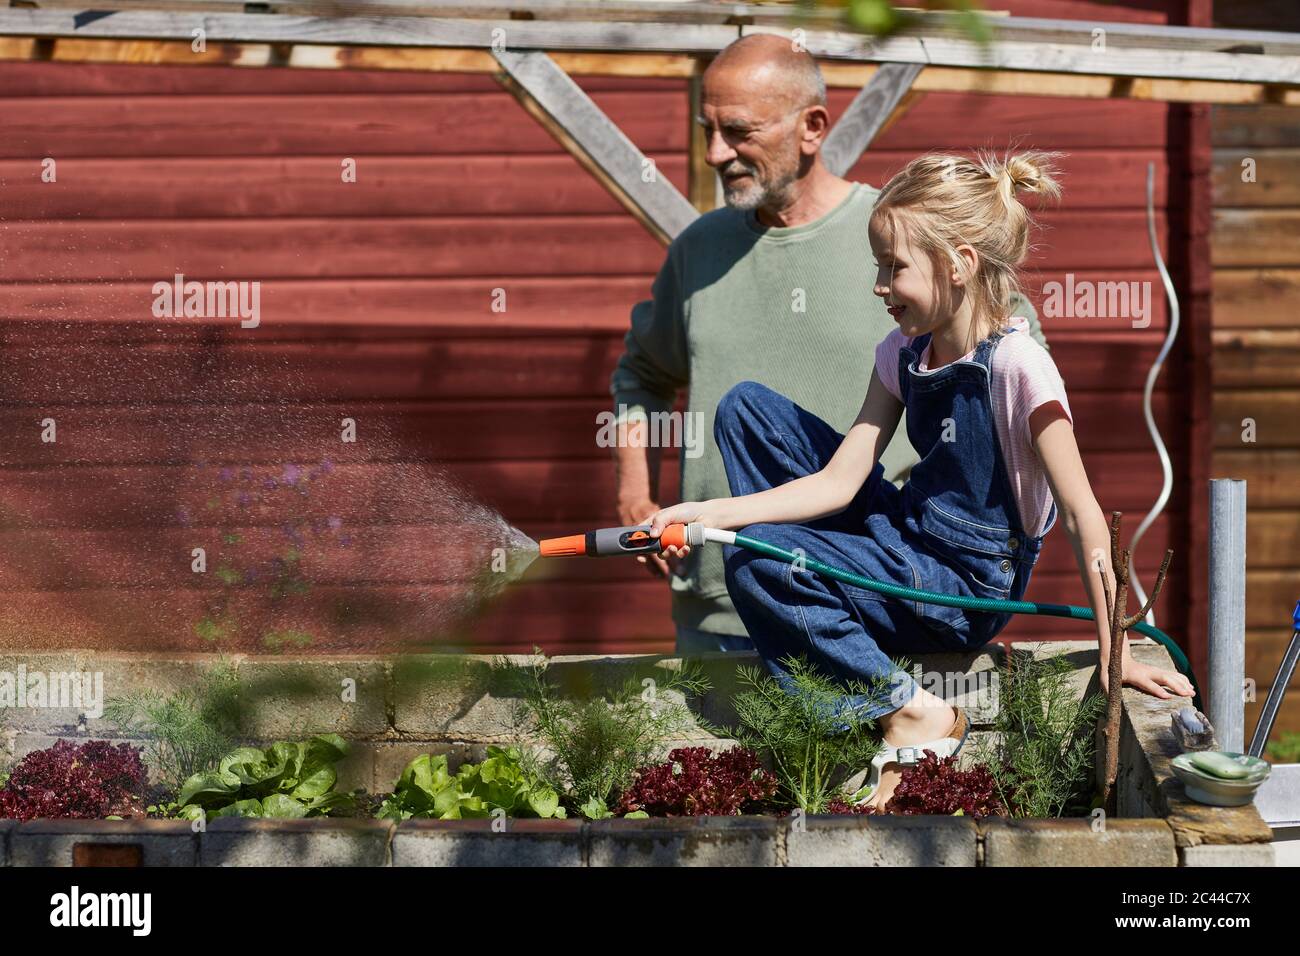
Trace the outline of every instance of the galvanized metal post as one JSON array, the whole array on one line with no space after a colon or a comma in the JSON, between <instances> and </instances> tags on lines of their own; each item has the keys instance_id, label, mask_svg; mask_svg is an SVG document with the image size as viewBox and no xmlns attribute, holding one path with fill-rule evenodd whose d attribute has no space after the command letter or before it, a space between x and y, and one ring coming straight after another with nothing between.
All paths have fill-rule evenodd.
<instances>
[{"instance_id":1,"label":"galvanized metal post","mask_svg":"<svg viewBox=\"0 0 1300 956\"><path fill-rule=\"evenodd\" d=\"M1221 748L1235 753L1244 751L1246 524L1246 480L1216 479L1210 481L1209 566L1209 614L1208 659L1209 681L1208 717L1213 725Z\"/></svg>"}]
</instances>

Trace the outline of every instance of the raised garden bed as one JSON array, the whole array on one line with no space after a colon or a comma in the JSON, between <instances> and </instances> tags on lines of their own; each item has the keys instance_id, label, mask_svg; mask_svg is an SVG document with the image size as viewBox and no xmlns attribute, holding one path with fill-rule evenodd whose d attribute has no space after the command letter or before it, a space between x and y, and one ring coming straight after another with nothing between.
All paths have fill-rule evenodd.
<instances>
[{"instance_id":1,"label":"raised garden bed","mask_svg":"<svg viewBox=\"0 0 1300 956\"><path fill-rule=\"evenodd\" d=\"M1183 704L1125 689L1116 818L1029 819L1000 817L763 815L654 819L509 819L392 821L344 817L285 820L224 818L210 820L199 830L185 820L0 820L0 865L506 865L758 865L1140 866L1273 865L1272 831L1252 806L1215 809L1188 801L1168 762L1179 752L1169 731L1170 714ZM486 657L426 657L397 659L260 657L234 659L241 682L254 689L253 738L266 742L334 732L350 742L351 750L339 767L339 788L387 793L408 762L420 753L445 753L451 764L482 759L489 744L512 744L510 702L493 695ZM65 653L0 656L0 671L102 671L108 697L148 687L168 692L185 686L215 661L208 655L166 657ZM11 710L4 731L0 770L60 738L129 740L112 723L64 709ZM597 674L641 677L664 659L641 657L552 657L549 674L579 691ZM699 659L715 688L696 703L701 719L727 724L737 665L758 664L748 655L716 654ZM1080 695L1096 687L1095 643L1013 644L1014 651L1068 656L1075 667L1073 682ZM932 655L915 659L925 672L990 672L998 666L1003 649L995 645L974 656ZM965 707L974 724L972 736L989 734L997 706L977 691L950 697ZM1134 641L1135 657L1171 669L1166 651L1151 641ZM722 748L730 744L698 729L684 733L681 744Z\"/></svg>"}]
</instances>

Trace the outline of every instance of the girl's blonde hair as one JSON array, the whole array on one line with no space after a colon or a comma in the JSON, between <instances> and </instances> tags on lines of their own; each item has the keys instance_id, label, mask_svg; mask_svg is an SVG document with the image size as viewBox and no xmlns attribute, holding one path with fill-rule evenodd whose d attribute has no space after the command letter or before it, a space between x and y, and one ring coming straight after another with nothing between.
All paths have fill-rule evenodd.
<instances>
[{"instance_id":1,"label":"girl's blonde hair","mask_svg":"<svg viewBox=\"0 0 1300 956\"><path fill-rule=\"evenodd\" d=\"M993 153L981 150L975 159L935 152L913 159L881 189L872 211L872 219L879 218L892 237L902 219L911 243L929 254L938 272L961 263L956 247L966 243L979 254L979 266L965 287L973 299L973 338L970 347L997 331L1010 313L1011 296L1020 291L1019 270L1029 251L1030 215L1016 194L1022 192L1053 200L1060 199L1059 172L1053 161L1059 154L1028 150L999 157Z\"/></svg>"}]
</instances>

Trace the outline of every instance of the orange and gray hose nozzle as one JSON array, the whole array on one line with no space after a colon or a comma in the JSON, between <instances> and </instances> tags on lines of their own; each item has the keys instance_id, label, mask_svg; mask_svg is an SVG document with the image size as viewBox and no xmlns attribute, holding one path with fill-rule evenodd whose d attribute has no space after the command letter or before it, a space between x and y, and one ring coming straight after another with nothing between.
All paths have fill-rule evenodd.
<instances>
[{"instance_id":1,"label":"orange and gray hose nozzle","mask_svg":"<svg viewBox=\"0 0 1300 956\"><path fill-rule=\"evenodd\" d=\"M588 556L595 557L657 553L671 546L702 545L706 539L703 525L697 522L689 524L669 524L658 537L652 535L650 525L603 528L581 534L540 540L539 547L541 556Z\"/></svg>"}]
</instances>

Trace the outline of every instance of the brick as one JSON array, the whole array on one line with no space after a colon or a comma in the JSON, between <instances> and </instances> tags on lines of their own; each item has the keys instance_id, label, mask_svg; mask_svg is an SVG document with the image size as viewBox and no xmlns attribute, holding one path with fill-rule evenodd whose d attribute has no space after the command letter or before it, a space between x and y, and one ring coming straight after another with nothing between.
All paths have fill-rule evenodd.
<instances>
[{"instance_id":1,"label":"brick","mask_svg":"<svg viewBox=\"0 0 1300 956\"><path fill-rule=\"evenodd\" d=\"M594 821L588 825L588 865L593 866L776 866L778 861L777 849L783 821L773 816L647 819L618 819Z\"/></svg>"},{"instance_id":2,"label":"brick","mask_svg":"<svg viewBox=\"0 0 1300 956\"><path fill-rule=\"evenodd\" d=\"M1108 819L1103 830L1094 830L1090 819L1060 819L986 818L979 822L984 845L983 866L1073 866L1152 867L1178 865L1172 830L1161 820Z\"/></svg>"},{"instance_id":3,"label":"brick","mask_svg":"<svg viewBox=\"0 0 1300 956\"><path fill-rule=\"evenodd\" d=\"M32 821L20 824L11 832L11 866L73 866L74 848L79 844L90 845L139 846L142 866L194 866L198 858L198 838L188 821L154 820L73 820L62 819Z\"/></svg>"},{"instance_id":4,"label":"brick","mask_svg":"<svg viewBox=\"0 0 1300 956\"><path fill-rule=\"evenodd\" d=\"M978 831L974 819L938 816L834 816L808 816L801 825L791 821L786 838L786 866L977 866Z\"/></svg>"},{"instance_id":5,"label":"brick","mask_svg":"<svg viewBox=\"0 0 1300 956\"><path fill-rule=\"evenodd\" d=\"M392 865L400 867L421 866L436 867L461 866L584 866L583 820L489 819L471 820L413 820L403 822L397 826L393 842ZM505 830L494 829L493 824L505 824Z\"/></svg>"},{"instance_id":6,"label":"brick","mask_svg":"<svg viewBox=\"0 0 1300 956\"><path fill-rule=\"evenodd\" d=\"M330 866L384 866L389 864L389 846L393 825L387 821L352 818L260 819L220 818L208 822L206 830L199 834L199 863L203 866L280 866L303 867Z\"/></svg>"}]
</instances>

